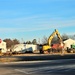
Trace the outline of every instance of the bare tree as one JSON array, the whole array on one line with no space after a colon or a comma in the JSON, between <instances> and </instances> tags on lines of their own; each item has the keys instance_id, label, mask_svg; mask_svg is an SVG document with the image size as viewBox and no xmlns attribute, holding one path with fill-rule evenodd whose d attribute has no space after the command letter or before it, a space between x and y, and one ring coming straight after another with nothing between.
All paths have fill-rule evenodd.
<instances>
[{"instance_id":1,"label":"bare tree","mask_svg":"<svg viewBox=\"0 0 75 75\"><path fill-rule=\"evenodd\" d=\"M11 47L13 43L11 39L4 39L3 41L7 42L6 43L6 45L7 49Z\"/></svg>"},{"instance_id":2,"label":"bare tree","mask_svg":"<svg viewBox=\"0 0 75 75\"><path fill-rule=\"evenodd\" d=\"M69 38L73 39L74 41L75 39L75 35L69 35Z\"/></svg>"},{"instance_id":3,"label":"bare tree","mask_svg":"<svg viewBox=\"0 0 75 75\"><path fill-rule=\"evenodd\" d=\"M69 37L67 34L63 34L62 37L63 41L67 40Z\"/></svg>"},{"instance_id":4,"label":"bare tree","mask_svg":"<svg viewBox=\"0 0 75 75\"><path fill-rule=\"evenodd\" d=\"M13 39L12 41L14 45L19 44L20 43L18 39Z\"/></svg>"},{"instance_id":5,"label":"bare tree","mask_svg":"<svg viewBox=\"0 0 75 75\"><path fill-rule=\"evenodd\" d=\"M8 49L15 45L20 43L19 40L15 39L11 40L12 39L4 39L3 41L7 42L6 43L6 45L7 49Z\"/></svg>"},{"instance_id":6,"label":"bare tree","mask_svg":"<svg viewBox=\"0 0 75 75\"><path fill-rule=\"evenodd\" d=\"M47 44L48 43L48 39L45 35L42 40L42 44Z\"/></svg>"}]
</instances>

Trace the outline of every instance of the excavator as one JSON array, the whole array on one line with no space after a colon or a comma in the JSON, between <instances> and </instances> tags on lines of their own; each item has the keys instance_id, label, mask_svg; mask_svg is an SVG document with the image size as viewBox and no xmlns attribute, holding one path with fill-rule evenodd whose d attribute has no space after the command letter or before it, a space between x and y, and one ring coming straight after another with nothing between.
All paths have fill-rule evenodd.
<instances>
[{"instance_id":1,"label":"excavator","mask_svg":"<svg viewBox=\"0 0 75 75\"><path fill-rule=\"evenodd\" d=\"M50 53L50 50L51 52L53 48L58 49L57 47L62 48L63 46L63 42L61 37L57 29L55 29L53 33L49 36L48 41L48 43L47 44L42 46L41 52L44 53ZM55 47L55 43L54 45L51 44L52 40L53 39L56 34L59 40L59 45L58 43Z\"/></svg>"}]
</instances>

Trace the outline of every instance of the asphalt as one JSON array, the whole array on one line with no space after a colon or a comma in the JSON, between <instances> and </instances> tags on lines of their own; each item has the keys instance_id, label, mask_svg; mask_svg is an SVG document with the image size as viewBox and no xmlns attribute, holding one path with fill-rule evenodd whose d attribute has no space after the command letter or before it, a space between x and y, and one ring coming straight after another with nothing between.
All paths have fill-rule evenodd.
<instances>
[{"instance_id":1,"label":"asphalt","mask_svg":"<svg viewBox=\"0 0 75 75\"><path fill-rule=\"evenodd\" d=\"M8 62L0 63L0 74L3 75L75 75L75 59L63 59L61 60L51 60L47 61L49 60L45 61L46 60L42 61L26 61L22 62L24 61L20 62Z\"/></svg>"},{"instance_id":2,"label":"asphalt","mask_svg":"<svg viewBox=\"0 0 75 75\"><path fill-rule=\"evenodd\" d=\"M17 56L19 55L13 56L0 56L0 62L6 62L19 61L33 61L46 60L55 60L60 59L58 60L65 59L75 59L75 54L70 54L58 55L60 54L56 55L44 54L34 54L36 55L32 54L30 55L23 55Z\"/></svg>"}]
</instances>

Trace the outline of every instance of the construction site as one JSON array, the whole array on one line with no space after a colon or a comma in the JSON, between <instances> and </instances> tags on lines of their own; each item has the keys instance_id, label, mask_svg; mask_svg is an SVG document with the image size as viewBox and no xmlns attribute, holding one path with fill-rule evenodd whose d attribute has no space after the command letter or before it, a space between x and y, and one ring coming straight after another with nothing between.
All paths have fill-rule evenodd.
<instances>
[{"instance_id":1,"label":"construction site","mask_svg":"<svg viewBox=\"0 0 75 75\"><path fill-rule=\"evenodd\" d=\"M16 44L15 47L14 45L12 49L7 50L6 46L6 42L5 42L0 39L0 55L3 56L7 56L20 55L26 55L28 52L29 55L38 54L38 55L41 54L61 54L59 55L64 54L62 55L66 54L70 54L75 53L75 40L71 39L70 38L64 41L63 41L61 36L58 30L56 28L49 37L46 44L40 44L36 45L32 44ZM58 40L58 42L56 43L52 43L52 41L55 36L57 36Z\"/></svg>"},{"instance_id":2,"label":"construction site","mask_svg":"<svg viewBox=\"0 0 75 75\"><path fill-rule=\"evenodd\" d=\"M29 75L27 74L32 75L32 74L35 75L39 75L37 74L42 75L40 74L45 75L43 74L48 75L46 74L51 75L52 72L52 75L68 75L72 74L74 75L75 73L75 40L71 38L68 38L64 40L63 39L60 32L56 29L48 36L47 43L37 44L35 42L36 39L35 38L33 42L36 44L34 44L30 42L29 44L24 42L25 43L18 43L16 39L14 41L16 40L17 44L13 42L10 42L11 41L10 39L6 39L7 41L10 40L9 42L8 42L4 42L6 41L4 40L0 39L0 71L1 69L0 74L5 75L14 75L12 74L19 75ZM57 40L53 42L53 39ZM11 47L9 47L10 45L11 43ZM9 45L9 46L7 45L8 43Z\"/></svg>"}]
</instances>

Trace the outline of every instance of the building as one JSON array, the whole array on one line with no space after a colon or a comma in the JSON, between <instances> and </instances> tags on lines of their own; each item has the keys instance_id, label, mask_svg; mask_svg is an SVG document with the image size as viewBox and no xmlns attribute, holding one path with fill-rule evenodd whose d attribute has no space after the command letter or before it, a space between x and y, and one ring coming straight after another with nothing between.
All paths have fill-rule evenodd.
<instances>
[{"instance_id":1,"label":"building","mask_svg":"<svg viewBox=\"0 0 75 75\"><path fill-rule=\"evenodd\" d=\"M29 52L35 52L33 51L38 50L38 46L37 45L29 44L18 44L13 47L12 52L18 52L22 53Z\"/></svg>"},{"instance_id":2,"label":"building","mask_svg":"<svg viewBox=\"0 0 75 75\"><path fill-rule=\"evenodd\" d=\"M6 42L5 42L0 39L0 53L6 53L7 49L6 48Z\"/></svg>"},{"instance_id":3,"label":"building","mask_svg":"<svg viewBox=\"0 0 75 75\"><path fill-rule=\"evenodd\" d=\"M71 45L74 44L75 44L75 40L71 39L68 39L64 41L65 45L67 48L71 48Z\"/></svg>"}]
</instances>

